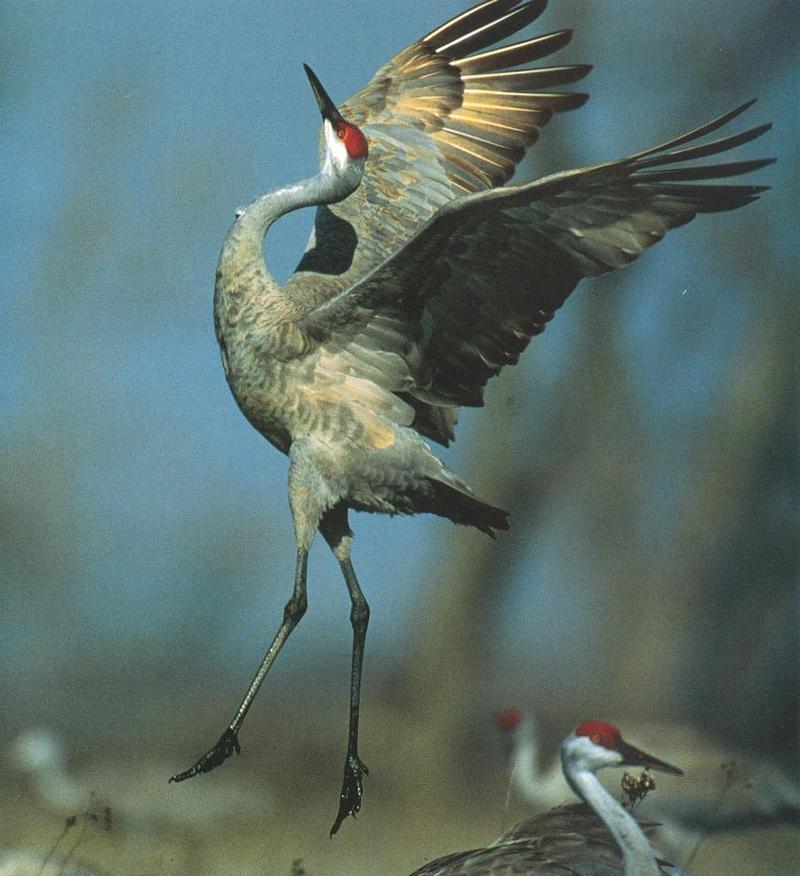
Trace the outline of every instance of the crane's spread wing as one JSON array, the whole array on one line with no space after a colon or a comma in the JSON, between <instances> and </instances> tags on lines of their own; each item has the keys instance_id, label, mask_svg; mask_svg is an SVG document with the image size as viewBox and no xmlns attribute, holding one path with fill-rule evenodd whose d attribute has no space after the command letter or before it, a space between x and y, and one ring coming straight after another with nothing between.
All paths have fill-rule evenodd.
<instances>
[{"instance_id":1,"label":"crane's spread wing","mask_svg":"<svg viewBox=\"0 0 800 876\"><path fill-rule=\"evenodd\" d=\"M484 384L506 364L514 364L533 336L541 331L580 280L624 266L663 237L666 231L690 221L697 213L730 210L751 202L767 187L755 185L710 185L700 181L747 173L770 163L772 159L686 167L684 162L722 153L762 136L769 124L718 140L677 148L712 133L749 107L751 102L663 145L617 161L548 176L529 184L477 193L445 205L411 241L359 283L309 312L297 325L322 348L345 351L350 368L380 370L382 361L405 361L408 371L393 391L401 391L418 413L417 429L435 440L447 442L458 405L481 405ZM440 422L429 422L438 409Z\"/></svg>"},{"instance_id":2,"label":"crane's spread wing","mask_svg":"<svg viewBox=\"0 0 800 876\"><path fill-rule=\"evenodd\" d=\"M451 20L396 55L376 73L368 84L339 108L343 116L363 128L370 150L361 187L343 203L318 208L311 240L297 270L325 275L323 294L333 295L355 282L407 242L438 209L453 198L505 183L552 113L583 105L588 95L552 92L548 89L578 81L592 68L583 64L507 72L508 68L540 59L569 43L572 31L564 30L492 50L486 48L513 34L538 17L546 6L546 0L487 0Z\"/></svg>"}]
</instances>

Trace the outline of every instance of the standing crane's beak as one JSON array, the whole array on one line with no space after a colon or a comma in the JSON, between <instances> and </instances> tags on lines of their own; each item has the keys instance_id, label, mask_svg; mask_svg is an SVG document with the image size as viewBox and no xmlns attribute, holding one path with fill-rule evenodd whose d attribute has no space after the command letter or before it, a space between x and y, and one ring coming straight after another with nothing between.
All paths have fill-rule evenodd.
<instances>
[{"instance_id":1,"label":"standing crane's beak","mask_svg":"<svg viewBox=\"0 0 800 876\"><path fill-rule=\"evenodd\" d=\"M616 750L623 756L622 766L641 766L648 769L652 769L676 775L684 775L682 770L641 751L633 746L621 740Z\"/></svg>"},{"instance_id":2,"label":"standing crane's beak","mask_svg":"<svg viewBox=\"0 0 800 876\"><path fill-rule=\"evenodd\" d=\"M328 95L317 76L307 64L303 64L304 68L309 80L323 118L333 123L344 121L336 106Z\"/></svg>"}]
</instances>

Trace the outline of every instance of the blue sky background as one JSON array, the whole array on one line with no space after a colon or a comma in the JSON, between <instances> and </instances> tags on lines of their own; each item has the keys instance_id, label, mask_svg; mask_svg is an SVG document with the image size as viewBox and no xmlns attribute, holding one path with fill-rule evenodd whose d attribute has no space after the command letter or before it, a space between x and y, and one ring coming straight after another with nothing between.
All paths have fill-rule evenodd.
<instances>
[{"instance_id":1,"label":"blue sky background","mask_svg":"<svg viewBox=\"0 0 800 876\"><path fill-rule=\"evenodd\" d=\"M335 99L344 100L392 54L463 7L460 2L137 2L3 3L0 158L3 256L0 272L4 556L0 602L0 682L24 714L70 723L67 706L35 703L29 692L56 684L61 670L112 665L134 675L139 660L160 662L179 678L198 668L244 681L277 622L291 585L294 540L285 492L286 462L244 421L228 392L215 343L210 307L216 258L235 209L269 188L314 173L319 116L300 64L310 63ZM758 173L758 181L776 187L757 204L734 214L703 218L674 234L626 272L583 286L525 357L515 380L490 389L486 410L466 412L448 462L470 481L474 465L474 436L495 405L515 404L518 431L498 453L525 453L545 431L549 408L569 386L590 296L627 294L627 312L614 328L628 378L629 400L648 450L636 536L653 540L680 513L693 450L758 324L769 319L771 296L784 296L797 248L798 43L796 3L604 1L585 6L554 1L530 33L570 27L578 9L591 21L552 63L593 62L587 107L552 122L542 141L557 128L570 162L589 163L652 146L757 95L761 100L734 129L773 119L774 131L742 152L746 156L778 155L779 163ZM497 666L573 666L598 619L591 601L592 559L570 541L570 518L584 495L558 495L538 512L535 538L520 553L504 611ZM422 594L432 592L446 540L480 538L433 519L398 520L356 518L357 567L373 609L368 658L388 668L407 648ZM282 672L311 671L320 655L343 657L349 647L348 602L335 565L318 545L310 566L310 610ZM267 239L268 262L279 277L290 273L306 241L310 213L284 219ZM790 483L764 502L783 523L797 510ZM530 176L563 168L558 154L543 147L525 166ZM749 246L775 268L757 288L746 272ZM475 484L490 501L492 484ZM533 629L530 616L548 618Z\"/></svg>"}]
</instances>

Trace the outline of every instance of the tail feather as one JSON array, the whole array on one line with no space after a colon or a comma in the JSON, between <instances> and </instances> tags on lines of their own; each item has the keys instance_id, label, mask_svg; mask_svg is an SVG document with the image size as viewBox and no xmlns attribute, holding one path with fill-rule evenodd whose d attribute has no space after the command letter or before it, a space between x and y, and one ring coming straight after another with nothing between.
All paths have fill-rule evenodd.
<instances>
[{"instance_id":1,"label":"tail feather","mask_svg":"<svg viewBox=\"0 0 800 876\"><path fill-rule=\"evenodd\" d=\"M488 504L471 493L466 485L461 485L454 479L453 483L431 478L429 482L433 488L429 500L429 506L422 510L445 517L457 524L473 526L494 538L496 530L509 530L508 512Z\"/></svg>"}]
</instances>

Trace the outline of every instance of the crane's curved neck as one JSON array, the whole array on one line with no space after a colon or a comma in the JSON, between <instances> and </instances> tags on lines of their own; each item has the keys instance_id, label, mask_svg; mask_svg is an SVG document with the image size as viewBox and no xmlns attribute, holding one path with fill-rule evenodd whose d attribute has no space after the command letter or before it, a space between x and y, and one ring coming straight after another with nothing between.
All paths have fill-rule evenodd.
<instances>
[{"instance_id":1,"label":"crane's curved neck","mask_svg":"<svg viewBox=\"0 0 800 876\"><path fill-rule=\"evenodd\" d=\"M526 717L514 732L511 766L511 782L517 793L535 805L545 807L563 801L564 789L564 781L560 763L554 762L546 769L542 769L540 749L536 726L531 718Z\"/></svg>"},{"instance_id":2,"label":"crane's curved neck","mask_svg":"<svg viewBox=\"0 0 800 876\"><path fill-rule=\"evenodd\" d=\"M519 787L524 792L526 797L532 798L536 796L537 787L540 776L538 757L538 741L536 737L536 728L530 723L530 719L525 719L514 732L511 763L513 783Z\"/></svg>"},{"instance_id":3,"label":"crane's curved neck","mask_svg":"<svg viewBox=\"0 0 800 876\"><path fill-rule=\"evenodd\" d=\"M624 869L625 876L660 876L661 872L653 849L637 822L604 788L593 772L587 770L569 769L565 766L565 771L569 783L575 792L592 807L605 824L617 843L623 855Z\"/></svg>"},{"instance_id":4,"label":"crane's curved neck","mask_svg":"<svg viewBox=\"0 0 800 876\"><path fill-rule=\"evenodd\" d=\"M308 206L335 203L344 199L358 187L361 179L361 168L356 166L336 172L327 161L321 172L315 177L264 194L238 213L236 220L225 238L217 270L217 291L219 295L235 294L242 289L257 290L266 305L268 298L276 321L292 316L293 303L285 296L281 295L279 286L269 272L265 261L263 249L266 233L277 219L290 212Z\"/></svg>"}]
</instances>

